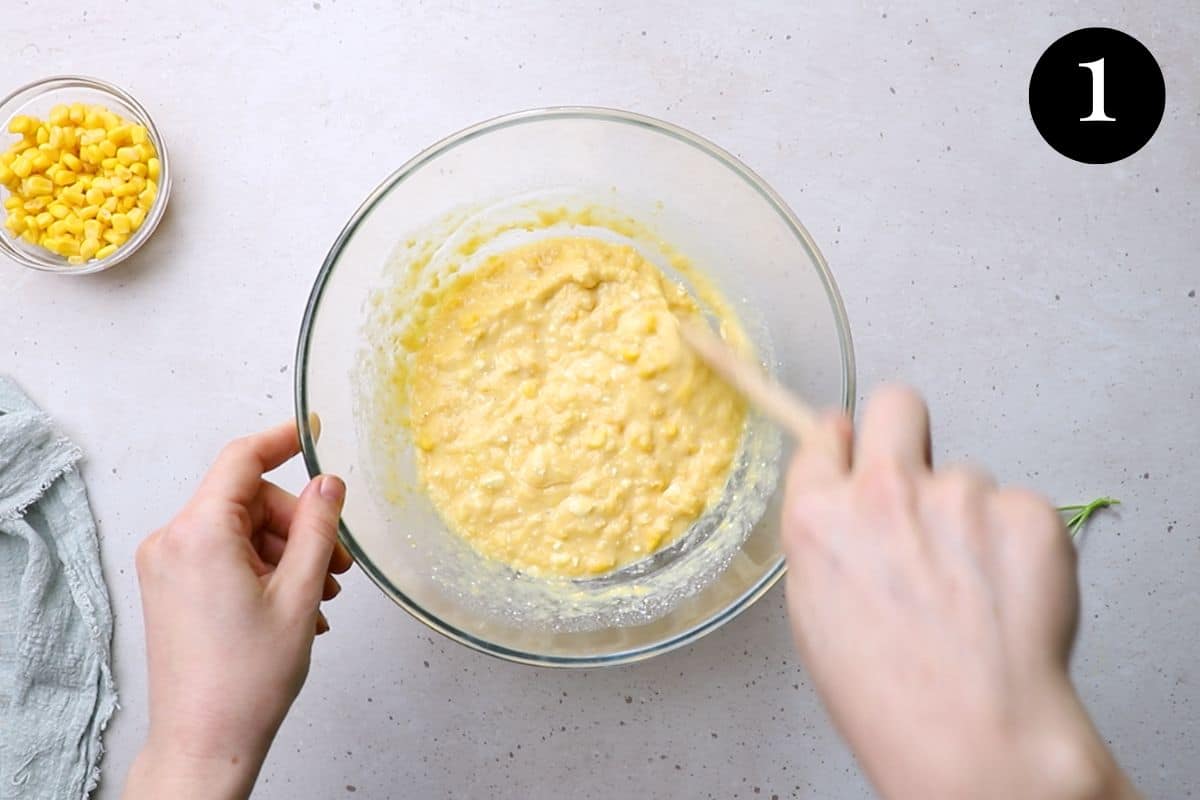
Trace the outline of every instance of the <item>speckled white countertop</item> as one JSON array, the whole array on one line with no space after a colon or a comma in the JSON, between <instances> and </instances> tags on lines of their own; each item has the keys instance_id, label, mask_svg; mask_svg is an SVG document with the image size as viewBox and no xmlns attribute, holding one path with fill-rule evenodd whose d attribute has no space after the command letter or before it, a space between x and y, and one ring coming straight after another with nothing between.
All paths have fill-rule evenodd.
<instances>
[{"instance_id":1,"label":"speckled white countertop","mask_svg":"<svg viewBox=\"0 0 1200 800\"><path fill-rule=\"evenodd\" d=\"M937 457L985 461L1005 480L1026 482L1065 502L1111 492L1125 505L1099 518L1082 541L1083 622L1074 672L1101 729L1148 796L1181 798L1200 783L1199 499L1200 271L1200 8L1195 4L945 2L917 11L909 4L668 2L442 3L311 0L283 3L5 1L0 51L0 92L49 73L88 72L124 85L149 108L167 137L177 180L169 215L147 248L117 270L80 280L39 274L0 263L0 361L82 446L117 619L115 650L123 706L107 733L102 800L113 800L145 728L144 649L132 553L142 535L169 518L224 439L291 415L292 356L302 308L319 263L351 211L384 176L427 143L475 121L518 108L556 104L608 104L662 117L717 141L759 171L788 200L822 247L842 288L855 334L861 387L899 378L923 387L932 402ZM334 632L318 641L309 684L282 731L258 784L260 798L509 797L860 798L870 791L826 720L790 644L780 590L699 644L638 666L586 673L533 670L480 656L425 630L354 573L329 613ZM1116 166L1088 167L1061 158L1040 140L1025 105L1029 71L1047 44L1068 31L1097 23L1126 29L1155 52L1166 76L1167 112L1149 146ZM297 489L303 473L294 465L281 480Z\"/></svg>"}]
</instances>

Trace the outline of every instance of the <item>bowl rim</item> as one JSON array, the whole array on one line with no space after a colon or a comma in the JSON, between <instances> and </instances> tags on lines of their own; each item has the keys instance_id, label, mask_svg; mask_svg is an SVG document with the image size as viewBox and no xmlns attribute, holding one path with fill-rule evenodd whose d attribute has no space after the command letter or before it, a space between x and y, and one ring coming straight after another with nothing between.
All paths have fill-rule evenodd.
<instances>
[{"instance_id":1,"label":"bowl rim","mask_svg":"<svg viewBox=\"0 0 1200 800\"><path fill-rule=\"evenodd\" d=\"M587 119L627 124L661 133L704 152L724 164L768 201L810 254L821 279L837 326L842 362L842 408L852 416L856 397L855 359L849 323L842 297L825 259L810 234L784 200L759 175L726 150L708 140L677 125L638 113L608 107L571 105L528 109L500 115L461 129L428 146L387 176L361 203L333 243L317 275L302 318L294 365L294 396L297 424L305 464L310 478L321 474L307 403L307 363L314 321L326 286L346 243L382 199L409 176L443 153L491 131L545 119ZM686 646L709 634L750 607L779 581L787 569L782 555L765 575L715 614L668 639L644 646L601 655L565 656L532 653L502 646L455 627L428 611L391 584L357 542L344 521L339 518L339 539L371 580L400 607L429 628L472 649L511 662L535 666L586 668L634 663Z\"/></svg>"},{"instance_id":2,"label":"bowl rim","mask_svg":"<svg viewBox=\"0 0 1200 800\"><path fill-rule=\"evenodd\" d=\"M30 100L53 91L72 88L82 88L106 94L130 108L144 125L156 149L160 165L160 176L157 182L157 196L143 223L128 241L107 258L78 265L57 263L62 257L55 255L36 258L15 245L7 231L0 231L0 251L21 266L47 273L78 276L94 274L110 269L128 258L141 248L154 232L165 213L172 187L170 163L164 138L150 114L140 102L120 86L98 78L77 74L59 74L32 81L21 86L0 99L0 125L6 126L13 115L4 113L5 107L27 94Z\"/></svg>"}]
</instances>

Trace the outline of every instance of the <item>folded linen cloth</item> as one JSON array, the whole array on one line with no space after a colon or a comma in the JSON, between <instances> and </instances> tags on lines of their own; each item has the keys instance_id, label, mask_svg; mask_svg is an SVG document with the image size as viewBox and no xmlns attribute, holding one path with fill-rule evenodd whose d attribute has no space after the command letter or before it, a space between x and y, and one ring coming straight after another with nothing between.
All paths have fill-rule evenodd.
<instances>
[{"instance_id":1,"label":"folded linen cloth","mask_svg":"<svg viewBox=\"0 0 1200 800\"><path fill-rule=\"evenodd\" d=\"M81 476L74 468L82 452L54 426L10 378L0 376L0 799L57 800L87 797L98 781L102 731L118 704L111 669L112 612L101 569L96 529Z\"/></svg>"}]
</instances>

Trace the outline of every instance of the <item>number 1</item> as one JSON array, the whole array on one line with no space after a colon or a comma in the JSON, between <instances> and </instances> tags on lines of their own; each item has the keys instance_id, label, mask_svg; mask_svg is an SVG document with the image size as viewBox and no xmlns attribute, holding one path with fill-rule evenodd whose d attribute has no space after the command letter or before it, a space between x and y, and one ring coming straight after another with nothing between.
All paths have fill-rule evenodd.
<instances>
[{"instance_id":1,"label":"number 1","mask_svg":"<svg viewBox=\"0 0 1200 800\"><path fill-rule=\"evenodd\" d=\"M1114 117L1107 116L1104 109L1105 83L1104 58L1090 62L1079 63L1078 66L1089 70L1092 75L1092 111L1088 116L1080 118L1080 121L1090 122L1095 121L1116 121Z\"/></svg>"}]
</instances>

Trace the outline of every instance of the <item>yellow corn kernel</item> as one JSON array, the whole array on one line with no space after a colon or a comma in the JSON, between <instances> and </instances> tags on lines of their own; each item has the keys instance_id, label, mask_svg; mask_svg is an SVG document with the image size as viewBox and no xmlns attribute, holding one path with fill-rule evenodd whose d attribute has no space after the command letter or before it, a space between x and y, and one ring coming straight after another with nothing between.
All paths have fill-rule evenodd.
<instances>
[{"instance_id":1,"label":"yellow corn kernel","mask_svg":"<svg viewBox=\"0 0 1200 800\"><path fill-rule=\"evenodd\" d=\"M137 145L146 144L149 140L148 132L145 127L139 124L130 127L130 139L133 144Z\"/></svg>"},{"instance_id":2,"label":"yellow corn kernel","mask_svg":"<svg viewBox=\"0 0 1200 800\"><path fill-rule=\"evenodd\" d=\"M124 244L128 237L128 233L121 233L115 230L110 230L105 232L101 238L110 244L118 246Z\"/></svg>"},{"instance_id":3,"label":"yellow corn kernel","mask_svg":"<svg viewBox=\"0 0 1200 800\"><path fill-rule=\"evenodd\" d=\"M127 216L132 230L137 230L141 225L145 218L145 211L138 207L133 207L128 211Z\"/></svg>"},{"instance_id":4,"label":"yellow corn kernel","mask_svg":"<svg viewBox=\"0 0 1200 800\"><path fill-rule=\"evenodd\" d=\"M139 160L139 154L137 148L133 147L122 147L116 150L117 157L122 164L127 166Z\"/></svg>"},{"instance_id":5,"label":"yellow corn kernel","mask_svg":"<svg viewBox=\"0 0 1200 800\"><path fill-rule=\"evenodd\" d=\"M83 221L73 214L69 214L64 220L68 232L77 238L83 233Z\"/></svg>"},{"instance_id":6,"label":"yellow corn kernel","mask_svg":"<svg viewBox=\"0 0 1200 800\"><path fill-rule=\"evenodd\" d=\"M36 215L35 220L37 227L44 229L46 228L56 220L51 213L45 211Z\"/></svg>"},{"instance_id":7,"label":"yellow corn kernel","mask_svg":"<svg viewBox=\"0 0 1200 800\"><path fill-rule=\"evenodd\" d=\"M91 220L95 218L100 210L99 204L90 204L80 209L77 213L80 219L87 220Z\"/></svg>"},{"instance_id":8,"label":"yellow corn kernel","mask_svg":"<svg viewBox=\"0 0 1200 800\"><path fill-rule=\"evenodd\" d=\"M94 219L88 219L83 224L83 233L86 238L99 239L103 232L100 222Z\"/></svg>"},{"instance_id":9,"label":"yellow corn kernel","mask_svg":"<svg viewBox=\"0 0 1200 800\"><path fill-rule=\"evenodd\" d=\"M114 170L116 176L123 181L129 181L133 175L133 174L129 166L123 165L118 165Z\"/></svg>"},{"instance_id":10,"label":"yellow corn kernel","mask_svg":"<svg viewBox=\"0 0 1200 800\"><path fill-rule=\"evenodd\" d=\"M32 173L33 169L32 162L26 158L20 158L13 162L11 169L14 175L20 178L26 178Z\"/></svg>"},{"instance_id":11,"label":"yellow corn kernel","mask_svg":"<svg viewBox=\"0 0 1200 800\"><path fill-rule=\"evenodd\" d=\"M49 120L53 125L60 126L67 125L69 121L70 108L65 105L56 105L51 110L49 116Z\"/></svg>"},{"instance_id":12,"label":"yellow corn kernel","mask_svg":"<svg viewBox=\"0 0 1200 800\"><path fill-rule=\"evenodd\" d=\"M106 193L103 188L96 185L101 179L97 179L86 193L86 200L89 204L98 206L103 203L106 198Z\"/></svg>"},{"instance_id":13,"label":"yellow corn kernel","mask_svg":"<svg viewBox=\"0 0 1200 800\"><path fill-rule=\"evenodd\" d=\"M86 146L97 145L105 139L107 134L103 129L95 128L90 128L84 130L79 139L81 145Z\"/></svg>"},{"instance_id":14,"label":"yellow corn kernel","mask_svg":"<svg viewBox=\"0 0 1200 800\"><path fill-rule=\"evenodd\" d=\"M37 123L26 115L16 115L10 122L8 128L9 132L17 134L24 134L31 130L36 129Z\"/></svg>"},{"instance_id":15,"label":"yellow corn kernel","mask_svg":"<svg viewBox=\"0 0 1200 800\"><path fill-rule=\"evenodd\" d=\"M36 130L35 137L36 143L39 145L47 143L49 140L49 130L44 126L38 126Z\"/></svg>"},{"instance_id":16,"label":"yellow corn kernel","mask_svg":"<svg viewBox=\"0 0 1200 800\"><path fill-rule=\"evenodd\" d=\"M70 213L70 209L65 204L59 203L51 203L47 210L52 215L57 219L65 219Z\"/></svg>"},{"instance_id":17,"label":"yellow corn kernel","mask_svg":"<svg viewBox=\"0 0 1200 800\"><path fill-rule=\"evenodd\" d=\"M112 219L112 227L114 231L120 234L128 234L132 228L130 221L127 215L123 213L114 213Z\"/></svg>"},{"instance_id":18,"label":"yellow corn kernel","mask_svg":"<svg viewBox=\"0 0 1200 800\"><path fill-rule=\"evenodd\" d=\"M23 186L25 193L33 197L44 195L51 195L54 190L54 184L48 179L43 176L34 175L25 179Z\"/></svg>"},{"instance_id":19,"label":"yellow corn kernel","mask_svg":"<svg viewBox=\"0 0 1200 800\"><path fill-rule=\"evenodd\" d=\"M99 107L90 107L87 111L83 121L85 127L93 129L103 129L104 126Z\"/></svg>"},{"instance_id":20,"label":"yellow corn kernel","mask_svg":"<svg viewBox=\"0 0 1200 800\"><path fill-rule=\"evenodd\" d=\"M146 161L147 169L147 176L150 180L157 181L160 175L161 164L158 158L154 157Z\"/></svg>"},{"instance_id":21,"label":"yellow corn kernel","mask_svg":"<svg viewBox=\"0 0 1200 800\"><path fill-rule=\"evenodd\" d=\"M7 184L14 179L15 175L8 165L0 164L0 184Z\"/></svg>"},{"instance_id":22,"label":"yellow corn kernel","mask_svg":"<svg viewBox=\"0 0 1200 800\"><path fill-rule=\"evenodd\" d=\"M35 172L43 172L51 166L58 158L52 158L45 152L40 151L32 158L32 167Z\"/></svg>"},{"instance_id":23,"label":"yellow corn kernel","mask_svg":"<svg viewBox=\"0 0 1200 800\"><path fill-rule=\"evenodd\" d=\"M90 165L99 165L104 157L100 152L97 146L95 144L82 146L80 150L80 157L83 162Z\"/></svg>"},{"instance_id":24,"label":"yellow corn kernel","mask_svg":"<svg viewBox=\"0 0 1200 800\"><path fill-rule=\"evenodd\" d=\"M137 196L144 187L144 180L142 187L131 181L132 182L122 183L113 188L112 194L117 197Z\"/></svg>"},{"instance_id":25,"label":"yellow corn kernel","mask_svg":"<svg viewBox=\"0 0 1200 800\"><path fill-rule=\"evenodd\" d=\"M112 212L108 209L102 206L98 212L96 218L101 224L105 228L111 225Z\"/></svg>"},{"instance_id":26,"label":"yellow corn kernel","mask_svg":"<svg viewBox=\"0 0 1200 800\"><path fill-rule=\"evenodd\" d=\"M109 196L102 205L103 209L108 211L111 213L116 211L119 199L115 196Z\"/></svg>"},{"instance_id":27,"label":"yellow corn kernel","mask_svg":"<svg viewBox=\"0 0 1200 800\"><path fill-rule=\"evenodd\" d=\"M61 157L61 163L69 170L73 172L78 172L82 170L82 161L72 153L64 152Z\"/></svg>"},{"instance_id":28,"label":"yellow corn kernel","mask_svg":"<svg viewBox=\"0 0 1200 800\"><path fill-rule=\"evenodd\" d=\"M148 142L137 145L136 148L139 160L145 162L157 155L155 150L152 144Z\"/></svg>"},{"instance_id":29,"label":"yellow corn kernel","mask_svg":"<svg viewBox=\"0 0 1200 800\"><path fill-rule=\"evenodd\" d=\"M55 219L50 225L46 227L46 232L50 235L56 237L61 237L68 233L65 220L61 219Z\"/></svg>"},{"instance_id":30,"label":"yellow corn kernel","mask_svg":"<svg viewBox=\"0 0 1200 800\"><path fill-rule=\"evenodd\" d=\"M8 214L6 218L6 227L15 235L21 234L25 229L25 217L18 212L15 211Z\"/></svg>"},{"instance_id":31,"label":"yellow corn kernel","mask_svg":"<svg viewBox=\"0 0 1200 800\"><path fill-rule=\"evenodd\" d=\"M39 235L36 229L32 228L27 228L21 236L26 241L35 245L39 243Z\"/></svg>"},{"instance_id":32,"label":"yellow corn kernel","mask_svg":"<svg viewBox=\"0 0 1200 800\"><path fill-rule=\"evenodd\" d=\"M120 165L121 167L119 160L115 157L108 158L104 158L100 163L101 169L109 173L113 173Z\"/></svg>"},{"instance_id":33,"label":"yellow corn kernel","mask_svg":"<svg viewBox=\"0 0 1200 800\"><path fill-rule=\"evenodd\" d=\"M83 192L77 188L71 187L62 191L59 196L60 201L70 206L77 207L84 205L85 201L85 196Z\"/></svg>"},{"instance_id":34,"label":"yellow corn kernel","mask_svg":"<svg viewBox=\"0 0 1200 800\"><path fill-rule=\"evenodd\" d=\"M85 263L87 259L80 255L76 255L74 256L69 256L67 259L68 263L72 265L81 265Z\"/></svg>"},{"instance_id":35,"label":"yellow corn kernel","mask_svg":"<svg viewBox=\"0 0 1200 800\"><path fill-rule=\"evenodd\" d=\"M76 181L76 174L64 168L55 172L52 176L53 184L60 186L68 186Z\"/></svg>"},{"instance_id":36,"label":"yellow corn kernel","mask_svg":"<svg viewBox=\"0 0 1200 800\"><path fill-rule=\"evenodd\" d=\"M79 254L82 258L87 259L94 257L100 248L100 244L97 238L87 238L80 246Z\"/></svg>"},{"instance_id":37,"label":"yellow corn kernel","mask_svg":"<svg viewBox=\"0 0 1200 800\"><path fill-rule=\"evenodd\" d=\"M22 206L27 212L35 214L45 210L50 201L50 197L46 196L39 196L26 201Z\"/></svg>"},{"instance_id":38,"label":"yellow corn kernel","mask_svg":"<svg viewBox=\"0 0 1200 800\"><path fill-rule=\"evenodd\" d=\"M145 190L138 195L138 205L147 210L152 206L156 198L156 191L153 187L153 181Z\"/></svg>"},{"instance_id":39,"label":"yellow corn kernel","mask_svg":"<svg viewBox=\"0 0 1200 800\"><path fill-rule=\"evenodd\" d=\"M107 131L107 138L119 147L131 142L131 129L129 125L117 125Z\"/></svg>"},{"instance_id":40,"label":"yellow corn kernel","mask_svg":"<svg viewBox=\"0 0 1200 800\"><path fill-rule=\"evenodd\" d=\"M21 198L15 194L11 194L4 198L3 205L6 210L16 210L22 207L22 203Z\"/></svg>"},{"instance_id":41,"label":"yellow corn kernel","mask_svg":"<svg viewBox=\"0 0 1200 800\"><path fill-rule=\"evenodd\" d=\"M118 249L116 245L109 244L101 248L96 252L94 257L98 260L102 260L113 254Z\"/></svg>"},{"instance_id":42,"label":"yellow corn kernel","mask_svg":"<svg viewBox=\"0 0 1200 800\"><path fill-rule=\"evenodd\" d=\"M130 196L120 198L118 205L118 210L122 212L126 213L138 207L136 197Z\"/></svg>"},{"instance_id":43,"label":"yellow corn kernel","mask_svg":"<svg viewBox=\"0 0 1200 800\"><path fill-rule=\"evenodd\" d=\"M106 139L101 141L96 145L104 157L113 157L117 155L118 148L111 142Z\"/></svg>"},{"instance_id":44,"label":"yellow corn kernel","mask_svg":"<svg viewBox=\"0 0 1200 800\"><path fill-rule=\"evenodd\" d=\"M63 128L56 126L54 126L49 129L49 136L47 144L56 149L61 148L63 137Z\"/></svg>"},{"instance_id":45,"label":"yellow corn kernel","mask_svg":"<svg viewBox=\"0 0 1200 800\"><path fill-rule=\"evenodd\" d=\"M99 115L106 130L110 131L121 125L121 120L117 115L108 110L101 107L96 107Z\"/></svg>"},{"instance_id":46,"label":"yellow corn kernel","mask_svg":"<svg viewBox=\"0 0 1200 800\"><path fill-rule=\"evenodd\" d=\"M145 178L148 173L148 167L146 163L138 162L130 166L129 169L133 176ZM0 182L3 182L1 178Z\"/></svg>"},{"instance_id":47,"label":"yellow corn kernel","mask_svg":"<svg viewBox=\"0 0 1200 800\"><path fill-rule=\"evenodd\" d=\"M60 145L62 149L74 151L77 147L79 137L74 128L67 127L62 129L62 132Z\"/></svg>"},{"instance_id":48,"label":"yellow corn kernel","mask_svg":"<svg viewBox=\"0 0 1200 800\"><path fill-rule=\"evenodd\" d=\"M86 112L85 107L79 103L70 105L68 118L70 122L76 125L82 125Z\"/></svg>"}]
</instances>

